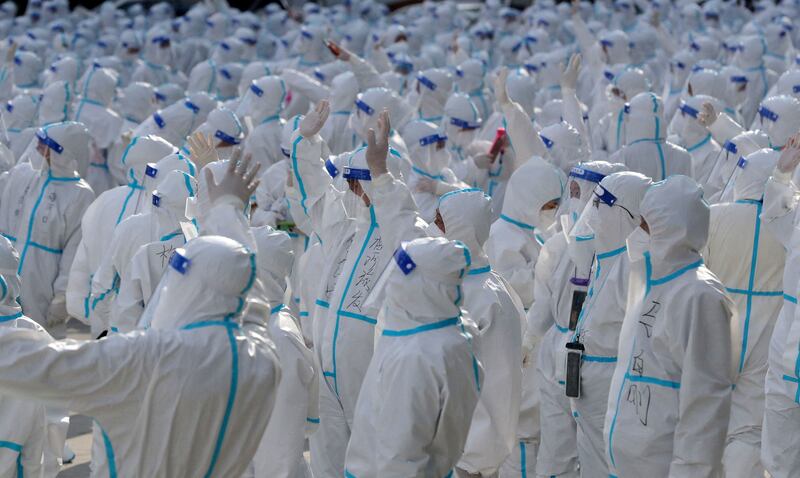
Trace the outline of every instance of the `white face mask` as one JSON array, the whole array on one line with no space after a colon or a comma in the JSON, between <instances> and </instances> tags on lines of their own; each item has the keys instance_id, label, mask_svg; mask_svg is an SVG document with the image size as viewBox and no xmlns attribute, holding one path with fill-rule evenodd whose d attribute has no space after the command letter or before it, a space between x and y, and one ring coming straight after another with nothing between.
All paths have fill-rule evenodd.
<instances>
[{"instance_id":1,"label":"white face mask","mask_svg":"<svg viewBox=\"0 0 800 478\"><path fill-rule=\"evenodd\" d=\"M555 223L556 219L557 209L551 209L547 210L540 210L539 215L539 225L538 229L544 231L550 228Z\"/></svg>"},{"instance_id":2,"label":"white face mask","mask_svg":"<svg viewBox=\"0 0 800 478\"><path fill-rule=\"evenodd\" d=\"M433 222L431 222L425 229L426 234L430 237L445 237L444 234L438 226Z\"/></svg>"},{"instance_id":3,"label":"white face mask","mask_svg":"<svg viewBox=\"0 0 800 478\"><path fill-rule=\"evenodd\" d=\"M648 251L650 247L650 235L640 227L636 227L634 231L629 235L626 241L627 249L627 253L631 261L638 261L643 259L644 253Z\"/></svg>"}]
</instances>

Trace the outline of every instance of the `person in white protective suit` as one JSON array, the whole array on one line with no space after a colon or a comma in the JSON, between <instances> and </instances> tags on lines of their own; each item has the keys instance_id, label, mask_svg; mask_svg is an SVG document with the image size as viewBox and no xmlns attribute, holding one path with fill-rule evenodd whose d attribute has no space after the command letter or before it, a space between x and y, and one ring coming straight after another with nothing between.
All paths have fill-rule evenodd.
<instances>
[{"instance_id":1,"label":"person in white protective suit","mask_svg":"<svg viewBox=\"0 0 800 478\"><path fill-rule=\"evenodd\" d=\"M7 102L1 111L3 124L5 127L5 133L8 140L7 145L13 153L15 158L19 158L29 144L35 133L34 122L36 118L38 106L38 98L25 94L20 94Z\"/></svg>"},{"instance_id":2,"label":"person in white protective suit","mask_svg":"<svg viewBox=\"0 0 800 478\"><path fill-rule=\"evenodd\" d=\"M248 126L252 125L253 131L249 131L243 145L244 155L251 155L261 164L264 171L270 166L283 159L280 149L280 140L284 122L280 116L285 106L286 96L286 86L283 80L275 76L264 76L252 81L243 95L240 103L236 110L236 116Z\"/></svg>"},{"instance_id":3,"label":"person in white protective suit","mask_svg":"<svg viewBox=\"0 0 800 478\"><path fill-rule=\"evenodd\" d=\"M767 69L764 63L764 56L767 51L766 41L760 36L753 35L742 38L737 52L733 59L734 63L745 71L745 75L748 79L747 86L747 97L742 105L742 113L745 124L751 124L756 118L760 104L776 81L778 76L774 71Z\"/></svg>"},{"instance_id":4,"label":"person in white protective suit","mask_svg":"<svg viewBox=\"0 0 800 478\"><path fill-rule=\"evenodd\" d=\"M533 290L534 270L542 246L552 233L551 227L555 224L557 210L564 194L566 179L560 171L541 159L534 157L514 172L509 181L500 218L492 224L485 249L492 269L505 279L520 298L524 309L528 310L534 302ZM535 369L529 366L523 369L522 395L517 442L509 460L526 472L535 470L539 436L538 404L539 399L534 380Z\"/></svg>"},{"instance_id":5,"label":"person in white protective suit","mask_svg":"<svg viewBox=\"0 0 800 478\"><path fill-rule=\"evenodd\" d=\"M326 249L326 267L316 302L314 341L319 368L322 372L320 387L320 429L311 437L312 471L316 477L340 476L344 469L344 454L353 421L356 400L372 353L377 307L366 305L365 300L390 260L392 251L383 245L380 230L368 195L361 184L372 180L365 159L366 147L345 155L341 176L347 180L348 190L339 193L332 185L332 179L323 166L323 159L328 157L326 144L317 134L328 117L330 107L328 101L323 101L301 121L298 129L293 135L291 157L294 191L289 193L296 199L297 207L292 206L293 216L297 222L309 224L300 228L319 236ZM391 158L398 154L390 149Z\"/></svg>"},{"instance_id":6,"label":"person in white protective suit","mask_svg":"<svg viewBox=\"0 0 800 478\"><path fill-rule=\"evenodd\" d=\"M691 155L692 163L693 178L704 188L704 194L709 197L719 191L712 186L709 186L709 179L721 150L720 145L714 141L711 133L698 121L698 117L704 103L708 102L714 106L715 110L720 111L723 104L715 98L700 94L680 100L678 104L676 113L670 123L671 134L677 135L670 141L684 148Z\"/></svg>"},{"instance_id":7,"label":"person in white protective suit","mask_svg":"<svg viewBox=\"0 0 800 478\"><path fill-rule=\"evenodd\" d=\"M436 124L422 120L413 120L404 126L402 133L403 139L409 151L409 155L412 163L411 171L406 180L409 187L414 195L414 199L419 208L421 217L428 222L433 221L439 197L443 194L459 188L461 184L449 166L451 160L449 152L446 147L447 138Z\"/></svg>"},{"instance_id":8,"label":"person in white protective suit","mask_svg":"<svg viewBox=\"0 0 800 478\"><path fill-rule=\"evenodd\" d=\"M0 423L4 424L0 432L0 476L6 477L41 476L42 470L42 456L45 443L45 408L41 404L0 395ZM39 335L42 340L51 340L46 331L32 320L24 316L17 300L21 290L21 283L17 273L19 256L9 240L0 237L0 328L18 329Z\"/></svg>"},{"instance_id":9,"label":"person in white protective suit","mask_svg":"<svg viewBox=\"0 0 800 478\"><path fill-rule=\"evenodd\" d=\"M787 252L783 276L784 303L775 325L769 347L768 364L765 392L765 409L761 448L761 460L771 477L782 478L792 476L800 466L800 452L797 447L798 439L792 431L800 421L800 407L798 403L798 347L797 315L798 278L800 274L800 238L797 215L797 166L800 162L800 138L796 134L787 141L776 167L767 183L764 195L764 208L761 214L763 224L783 245Z\"/></svg>"},{"instance_id":10,"label":"person in white protective suit","mask_svg":"<svg viewBox=\"0 0 800 478\"><path fill-rule=\"evenodd\" d=\"M436 206L436 219L430 225L421 220L417 205L406 185L387 173L385 153L390 129L387 113L383 113L378 125L377 140L370 139L376 146L374 156L370 145L367 152L370 170L375 177L369 188L378 220L382 225L382 238L389 249L399 247L402 241L425 236L443 234L449 239L463 244L470 252L471 270L463 279L463 307L471 317L475 317L477 329L476 339L480 344L479 359L486 373L468 437L456 471L458 476L495 476L514 446L521 390L521 356L522 305L510 286L496 273L492 271L482 247L489 235L491 216L491 200L479 189L460 189L443 195ZM380 314L378 328L386 328L385 317ZM378 290L378 294L385 294L386 290Z\"/></svg>"},{"instance_id":11,"label":"person in white protective suit","mask_svg":"<svg viewBox=\"0 0 800 478\"><path fill-rule=\"evenodd\" d=\"M179 148L183 146L187 136L205 121L210 112L217 107L217 102L204 92L191 94L184 99L179 100L162 110L157 111L133 130L133 136L145 136L151 134L159 136Z\"/></svg>"},{"instance_id":12,"label":"person in white protective suit","mask_svg":"<svg viewBox=\"0 0 800 478\"><path fill-rule=\"evenodd\" d=\"M641 223L639 205L652 181L642 174L633 172L618 172L605 177L596 187L575 228L575 233L592 235L595 258L589 291L568 342L556 357L566 360L570 347L582 348L581 363L575 373L567 369L564 379L567 394L577 383L580 396L570 395L572 414L577 423L577 447L582 477L607 477L609 473L603 439L603 430L611 380L616 362L620 330L626 310L629 268L629 262L625 243L626 239Z\"/></svg>"},{"instance_id":13,"label":"person in white protective suit","mask_svg":"<svg viewBox=\"0 0 800 478\"><path fill-rule=\"evenodd\" d=\"M645 270L629 282L631 303L627 308L619 342L618 358L610 388L604 433L610 474L621 478L647 476L719 476L728 426L735 361L734 305L720 282L704 265L699 252L708 240L709 208L703 199L701 188L688 177L677 175L651 186L641 203L642 224L627 240L628 256Z\"/></svg>"},{"instance_id":14,"label":"person in white protective suit","mask_svg":"<svg viewBox=\"0 0 800 478\"><path fill-rule=\"evenodd\" d=\"M233 148L241 144L245 136L245 131L243 126L234 112L225 107L220 107L210 112L205 122L196 128L194 134L200 134L212 138L215 143L215 147L220 157L227 159L231 156ZM189 153L188 148L184 146L183 151Z\"/></svg>"},{"instance_id":15,"label":"person in white protective suit","mask_svg":"<svg viewBox=\"0 0 800 478\"><path fill-rule=\"evenodd\" d=\"M620 115L621 124L617 134L624 139L622 148L609 157L609 161L625 164L631 171L638 172L658 181L677 174L693 177L692 158L686 150L666 140L667 128L663 114L663 102L653 93L645 92L637 95L626 104Z\"/></svg>"},{"instance_id":16,"label":"person in white protective suit","mask_svg":"<svg viewBox=\"0 0 800 478\"><path fill-rule=\"evenodd\" d=\"M554 235L545 242L535 266L534 289L535 300L528 313L526 334L523 343L527 366L536 369L536 385L540 398L539 420L541 428L546 431L541 437L535 462L528 465L528 475L541 476L578 477L578 462L575 419L572 415L570 402L565 392L563 349L570 338L587 291L594 250L591 236L576 237L571 230L585 207L593 197L594 187L608 174L624 170L624 166L601 162L582 162L570 172L568 209L567 214L561 216L562 233ZM533 355L538 342L537 354Z\"/></svg>"},{"instance_id":17,"label":"person in white protective suit","mask_svg":"<svg viewBox=\"0 0 800 478\"><path fill-rule=\"evenodd\" d=\"M118 96L119 112L123 119L123 123L119 131L122 132L132 130L144 121L155 111L156 105L155 90L153 86L147 83L139 82L134 82L121 89Z\"/></svg>"},{"instance_id":18,"label":"person in white protective suit","mask_svg":"<svg viewBox=\"0 0 800 478\"><path fill-rule=\"evenodd\" d=\"M142 47L142 54L135 67L131 75L131 81L141 81L156 85L160 85L168 82L172 79L173 75L171 66L174 60L174 52L171 43L171 38L169 33L163 26L157 25L149 29L146 33Z\"/></svg>"},{"instance_id":19,"label":"person in white protective suit","mask_svg":"<svg viewBox=\"0 0 800 478\"><path fill-rule=\"evenodd\" d=\"M245 331L240 325L241 309L255 275L253 254L233 240L216 236L197 239L178 250L163 285L165 289L151 329L146 332L114 335L98 341L68 341L57 347L27 330L0 331L0 341L6 353L0 365L0 390L93 416L102 431L110 477L130 473L136 476L241 476L253 455L270 416L280 375L279 365L265 327L250 323ZM186 434L180 445L166 442L177 433ZM102 357L104 367L95 367ZM56 380L52 370L61 370Z\"/></svg>"},{"instance_id":20,"label":"person in white protective suit","mask_svg":"<svg viewBox=\"0 0 800 478\"><path fill-rule=\"evenodd\" d=\"M335 76L331 82L329 101L331 102L332 116L323 128L321 134L326 141L333 154L340 154L354 149L360 145L362 141L358 136L349 126L350 118L353 114L354 102L358 94L358 83L355 76L352 72L344 72Z\"/></svg>"},{"instance_id":21,"label":"person in white protective suit","mask_svg":"<svg viewBox=\"0 0 800 478\"><path fill-rule=\"evenodd\" d=\"M487 170L491 163L487 161L488 156L479 158L470 147L475 142L483 122L483 118L473 101L465 93L453 93L445 105L442 124L444 133L447 137L447 147L450 154L450 162L449 167L459 180L473 187L484 189L487 185L488 175Z\"/></svg>"},{"instance_id":22,"label":"person in white protective suit","mask_svg":"<svg viewBox=\"0 0 800 478\"><path fill-rule=\"evenodd\" d=\"M122 164L128 168L128 184L102 193L85 211L80 220L82 235L70 270L66 294L67 310L71 316L90 324L95 337L106 329L108 317L98 317L98 322L91 319L92 305L93 301L91 295L92 277L105 257L112 238L113 232L117 225L130 216L145 211L152 190L157 183L158 171L148 165L166 156L177 152L174 147L159 137L153 135L133 138L122 156Z\"/></svg>"},{"instance_id":23,"label":"person in white protective suit","mask_svg":"<svg viewBox=\"0 0 800 478\"><path fill-rule=\"evenodd\" d=\"M57 81L43 90L39 103L38 118L38 125L45 126L55 123L68 121L71 116L72 101L74 97L74 92L70 86L64 81Z\"/></svg>"},{"instance_id":24,"label":"person in white protective suit","mask_svg":"<svg viewBox=\"0 0 800 478\"><path fill-rule=\"evenodd\" d=\"M431 68L417 73L416 102L416 114L419 119L436 123L441 122L444 106L450 95L454 83L452 75L446 70L438 68Z\"/></svg>"},{"instance_id":25,"label":"person in white protective suit","mask_svg":"<svg viewBox=\"0 0 800 478\"><path fill-rule=\"evenodd\" d=\"M92 144L90 148L92 157L86 179L98 196L115 185L107 160L103 158L104 150L108 149L119 136L122 123L122 118L109 107L114 99L118 79L116 74L111 69L91 67L82 85L75 110L74 120L85 124L92 137Z\"/></svg>"},{"instance_id":26,"label":"person in white protective suit","mask_svg":"<svg viewBox=\"0 0 800 478\"><path fill-rule=\"evenodd\" d=\"M89 185L81 179L80 170L85 172L88 155L89 133L82 124L66 121L41 128L36 133L38 153L42 159L41 164L22 163L13 168L3 180L1 201L4 206L0 215L0 232L15 244L20 253L19 275L22 281L20 300L26 315L42 325L63 323L67 318L66 300L67 280L81 237L81 218L95 197Z\"/></svg>"},{"instance_id":27,"label":"person in white protective suit","mask_svg":"<svg viewBox=\"0 0 800 478\"><path fill-rule=\"evenodd\" d=\"M352 436L348 445L344 477L363 478L386 476L420 476L443 477L453 475L453 468L461 455L469 429L471 416L477 404L483 374L474 354L471 336L474 329L460 309L461 279L470 268L469 253L463 244L441 238L419 238L402 244L396 252L387 272L385 301L382 307L385 327L376 345L376 353L370 364L357 405Z\"/></svg>"},{"instance_id":28,"label":"person in white protective suit","mask_svg":"<svg viewBox=\"0 0 800 478\"><path fill-rule=\"evenodd\" d=\"M714 204L711 208L709 240L703 254L707 267L719 277L736 304L738 325L741 332L741 353L735 357L737 376L732 398L731 416L727 443L723 460L726 476L737 477L764 476L764 468L760 461L761 435L764 412L764 387L768 358L769 339L783 303L782 279L786 254L781 244L762 223L761 218L766 182L774 169L780 154L767 148L741 157L734 181L734 203Z\"/></svg>"},{"instance_id":29,"label":"person in white protective suit","mask_svg":"<svg viewBox=\"0 0 800 478\"><path fill-rule=\"evenodd\" d=\"M533 270L541 247L552 232L550 228L556 224L556 214L565 193L566 179L564 174L540 158L534 157L515 171L509 182L500 219L492 224L491 231L486 244L486 251L493 269L508 281L514 290L519 295L527 311L533 302Z\"/></svg>"},{"instance_id":30,"label":"person in white protective suit","mask_svg":"<svg viewBox=\"0 0 800 478\"><path fill-rule=\"evenodd\" d=\"M467 95L475 105L478 110L478 114L480 118L488 118L493 111L494 100L489 89L485 84L485 80L487 73L487 65L483 60L472 58L459 64L456 70L456 76L455 80L457 90Z\"/></svg>"},{"instance_id":31,"label":"person in white protective suit","mask_svg":"<svg viewBox=\"0 0 800 478\"><path fill-rule=\"evenodd\" d=\"M41 59L36 53L29 51L18 51L13 57L14 66L13 71L14 86L19 90L25 90L36 89L40 87L39 76L43 69L43 63Z\"/></svg>"}]
</instances>

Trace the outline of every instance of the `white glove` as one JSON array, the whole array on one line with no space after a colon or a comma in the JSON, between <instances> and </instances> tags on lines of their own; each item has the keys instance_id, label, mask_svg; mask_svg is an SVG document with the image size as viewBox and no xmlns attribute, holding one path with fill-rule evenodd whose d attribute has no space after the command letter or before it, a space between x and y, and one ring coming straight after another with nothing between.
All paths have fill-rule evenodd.
<instances>
[{"instance_id":1,"label":"white glove","mask_svg":"<svg viewBox=\"0 0 800 478\"><path fill-rule=\"evenodd\" d=\"M259 163L251 167L252 161L252 155L246 156L243 161L239 161L241 154L241 149L236 148L233 153L232 157L229 161L229 165L222 180L218 183L215 180L211 170L207 168L204 173L207 185L207 191L211 205L224 196L233 196L241 200L243 204L247 204L250 198L254 193L259 183L258 174L261 165Z\"/></svg>"},{"instance_id":2,"label":"white glove","mask_svg":"<svg viewBox=\"0 0 800 478\"><path fill-rule=\"evenodd\" d=\"M66 322L69 317L66 306L66 298L64 293L58 293L52 299L48 307L46 315L46 324L48 328L52 328L52 327Z\"/></svg>"},{"instance_id":3,"label":"white glove","mask_svg":"<svg viewBox=\"0 0 800 478\"><path fill-rule=\"evenodd\" d=\"M220 159L213 140L211 136L207 136L200 132L196 132L187 139L188 146L192 160L198 168L202 169L206 165L219 160Z\"/></svg>"},{"instance_id":4,"label":"white glove","mask_svg":"<svg viewBox=\"0 0 800 478\"><path fill-rule=\"evenodd\" d=\"M790 138L781 152L777 167L779 171L785 174L788 173L792 173L800 163L800 132L791 137Z\"/></svg>"},{"instance_id":5,"label":"white glove","mask_svg":"<svg viewBox=\"0 0 800 478\"><path fill-rule=\"evenodd\" d=\"M299 125L300 134L305 138L309 138L314 136L322 129L328 118L330 111L330 103L326 100L321 100L316 106L314 110L305 115Z\"/></svg>"},{"instance_id":6,"label":"white glove","mask_svg":"<svg viewBox=\"0 0 800 478\"><path fill-rule=\"evenodd\" d=\"M707 128L711 126L717 119L719 114L715 109L711 103L705 102L702 106L702 111L699 111L697 121L703 126Z\"/></svg>"},{"instance_id":7,"label":"white glove","mask_svg":"<svg viewBox=\"0 0 800 478\"><path fill-rule=\"evenodd\" d=\"M573 54L566 69L562 73L560 84L562 89L576 90L578 75L580 71L581 63L581 55L578 53Z\"/></svg>"},{"instance_id":8,"label":"white glove","mask_svg":"<svg viewBox=\"0 0 800 478\"><path fill-rule=\"evenodd\" d=\"M371 128L368 132L366 158L372 177L376 178L388 172L387 163L387 157L389 145L390 121L388 110L384 109L379 115L377 122L377 130Z\"/></svg>"},{"instance_id":9,"label":"white glove","mask_svg":"<svg viewBox=\"0 0 800 478\"><path fill-rule=\"evenodd\" d=\"M507 78L508 80L509 70L503 66L499 71L493 82L494 88L494 93L496 99L500 105L506 105L512 103L507 93L506 86Z\"/></svg>"}]
</instances>

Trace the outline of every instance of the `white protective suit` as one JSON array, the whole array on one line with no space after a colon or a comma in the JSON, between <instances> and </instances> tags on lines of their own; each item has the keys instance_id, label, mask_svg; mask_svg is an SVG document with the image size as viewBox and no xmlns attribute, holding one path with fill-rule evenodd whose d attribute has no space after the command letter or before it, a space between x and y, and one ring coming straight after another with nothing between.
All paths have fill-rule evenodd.
<instances>
[{"instance_id":1,"label":"white protective suit","mask_svg":"<svg viewBox=\"0 0 800 478\"><path fill-rule=\"evenodd\" d=\"M416 114L419 119L436 123L440 122L442 118L444 105L449 97L454 83L452 76L447 70L439 68L432 68L418 72L417 79Z\"/></svg>"},{"instance_id":2,"label":"white protective suit","mask_svg":"<svg viewBox=\"0 0 800 478\"><path fill-rule=\"evenodd\" d=\"M236 111L236 116L247 125L253 124L253 130L249 131L244 141L243 152L246 157L249 153L257 161L261 162L263 171L283 158L280 149L280 140L284 122L280 116L285 106L286 94L285 82L277 76L263 76L253 81L243 95L240 103Z\"/></svg>"},{"instance_id":3,"label":"white protective suit","mask_svg":"<svg viewBox=\"0 0 800 478\"><path fill-rule=\"evenodd\" d=\"M608 176L599 183L576 226L579 233L584 224L592 231L595 256L589 291L577 320L575 330L571 333L570 342L579 343L584 347L580 369L580 398L570 398L572 413L577 423L577 445L582 477L607 477L609 473L603 443L603 430L611 380L616 362L620 331L626 310L628 286L629 264L625 241L641 222L639 210L640 203L652 181L642 174L633 172L618 172ZM555 359L566 361L566 348Z\"/></svg>"},{"instance_id":4,"label":"white protective suit","mask_svg":"<svg viewBox=\"0 0 800 478\"><path fill-rule=\"evenodd\" d=\"M702 198L702 190L692 179L680 175L652 185L641 203L641 214L649 228L649 239L635 241L632 233L627 243L629 257L640 259L642 252L631 248L644 249L644 276L629 282L631 302L627 309L619 342L618 359L610 389L604 432L610 473L621 478L648 476L673 476L678 477L719 476L728 423L735 361L733 322L734 306L718 279L704 265L699 252L708 240L709 208ZM644 232L640 227L633 233L640 236ZM642 260L632 266L642 265Z\"/></svg>"},{"instance_id":5,"label":"white protective suit","mask_svg":"<svg viewBox=\"0 0 800 478\"><path fill-rule=\"evenodd\" d=\"M719 191L709 184L709 180L721 150L720 146L713 138L711 133L697 121L698 116L704 103L711 103L717 112L722 109L722 102L712 97L705 95L694 95L681 100L677 107L677 111L670 124L670 131L679 137L675 144L682 145L691 156L693 177L704 189L704 194L709 197Z\"/></svg>"},{"instance_id":6,"label":"white protective suit","mask_svg":"<svg viewBox=\"0 0 800 478\"><path fill-rule=\"evenodd\" d=\"M264 305L269 307L268 327L270 336L275 345L281 365L282 379L277 389L275 409L253 460L253 477L273 477L302 478L311 476L309 467L303 455L306 436L314 430L319 421L316 408L319 379L316 375L312 350L306 347L297 321L282 303L288 277L294 262L292 250L292 240L286 233L275 231L268 226L252 229L258 251L257 256L258 273Z\"/></svg>"},{"instance_id":7,"label":"white protective suit","mask_svg":"<svg viewBox=\"0 0 800 478\"><path fill-rule=\"evenodd\" d=\"M280 374L274 348L264 327L253 323L242 329L238 318L255 276L255 256L233 240L216 236L197 239L179 251L163 283L164 291L151 331L114 335L98 341L65 341L56 346L30 330L0 330L0 342L5 353L0 363L0 391L93 416L102 431L110 476L241 476L253 455L271 414Z\"/></svg>"},{"instance_id":8,"label":"white protective suit","mask_svg":"<svg viewBox=\"0 0 800 478\"><path fill-rule=\"evenodd\" d=\"M470 266L468 250L461 244L441 238L420 238L406 243L396 252L386 279L386 297L382 307L385 327L376 345L376 353L365 376L363 391L358 398L352 436L347 451L345 478L370 478L384 476L415 476L438 477L452 476L453 468L462 452L469 428L469 419L475 409L482 379L481 367L475 359L469 319L462 316L460 305L461 279Z\"/></svg>"},{"instance_id":9,"label":"white protective suit","mask_svg":"<svg viewBox=\"0 0 800 478\"><path fill-rule=\"evenodd\" d=\"M470 147L476 139L478 133L482 125L482 118L474 102L465 93L453 93L445 105L442 126L443 131L448 138L447 145L450 155L450 168L459 180L473 187L484 189L488 178L487 170L479 167L474 158Z\"/></svg>"},{"instance_id":10,"label":"white protective suit","mask_svg":"<svg viewBox=\"0 0 800 478\"><path fill-rule=\"evenodd\" d=\"M476 338L481 345L478 356L486 374L463 454L457 466L466 472L494 477L514 448L521 396L521 339L523 314L521 302L508 284L496 273L492 271L482 247L489 235L491 212L491 200L479 189L461 189L443 195L436 210L444 226L444 233L447 238L464 244L470 252L471 270L463 280L463 306L469 315L476 318ZM426 225L420 218L417 205L405 184L387 174L375 179L369 190L386 245L390 249L400 245L402 241L429 235L432 225ZM383 316L379 316L379 328L385 327Z\"/></svg>"},{"instance_id":11,"label":"white protective suit","mask_svg":"<svg viewBox=\"0 0 800 478\"><path fill-rule=\"evenodd\" d=\"M800 236L797 211L797 179L790 173L783 173L776 168L768 182L764 196L764 209L761 215L764 225L783 245L787 252L783 277L784 303L774 327L769 347L768 365L761 456L762 463L773 477L783 478L792 476L800 466L800 452L798 448L798 439L793 432L800 420L800 399L798 394L800 389L799 344L800 344L797 315L798 279L800 275Z\"/></svg>"},{"instance_id":12,"label":"white protective suit","mask_svg":"<svg viewBox=\"0 0 800 478\"><path fill-rule=\"evenodd\" d=\"M556 210L541 210L542 206L553 200L561 201L565 192L566 179L564 174L539 158L532 158L511 175L500 218L492 224L489 237L486 243L486 250L492 269L505 279L520 298L525 311L530 308L535 299L533 291L534 271L541 247L552 232L550 228L555 224ZM534 380L536 367L532 364L523 369L522 395L517 440L507 466L519 467L521 475L535 472L539 437L539 396Z\"/></svg>"},{"instance_id":13,"label":"white protective suit","mask_svg":"<svg viewBox=\"0 0 800 478\"><path fill-rule=\"evenodd\" d=\"M119 115L109 108L115 96L118 78L115 72L109 69L91 67L81 87L80 94L75 111L74 120L85 124L92 137L93 143L91 149L92 158L86 179L98 196L115 185L107 160L103 158L101 150L109 148L119 135L123 120Z\"/></svg>"},{"instance_id":14,"label":"white protective suit","mask_svg":"<svg viewBox=\"0 0 800 478\"><path fill-rule=\"evenodd\" d=\"M485 79L487 72L487 65L483 60L472 58L459 64L456 70L456 76L455 80L457 90L465 94L470 98L477 108L479 117L484 118L488 118L493 111L494 99L490 91L485 85Z\"/></svg>"},{"instance_id":15,"label":"white protective suit","mask_svg":"<svg viewBox=\"0 0 800 478\"><path fill-rule=\"evenodd\" d=\"M777 318L783 303L782 279L786 254L781 244L761 222L762 203L766 182L775 167L779 154L771 149L763 149L744 157L735 178L733 203L714 204L711 208L709 241L703 254L707 265L721 280L736 304L738 324L741 331L741 354L735 358L738 376L733 392L728 440L723 461L727 477L764 476L764 467L760 464L761 431L764 413L764 386L767 369L769 342Z\"/></svg>"},{"instance_id":16,"label":"white protective suit","mask_svg":"<svg viewBox=\"0 0 800 478\"><path fill-rule=\"evenodd\" d=\"M450 154L446 147L447 136L441 133L437 125L428 121L420 120L411 120L403 129L402 136L407 147L412 164L411 171L406 180L409 187L413 193L414 200L419 208L422 218L428 222L433 220L440 195L458 188L456 176L448 167L450 162ZM422 188L422 183L432 183L433 192Z\"/></svg>"},{"instance_id":17,"label":"white protective suit","mask_svg":"<svg viewBox=\"0 0 800 478\"><path fill-rule=\"evenodd\" d=\"M145 136L151 134L159 136L177 147L182 147L187 136L206 120L209 113L217 107L217 102L205 93L193 93L188 97L174 103L162 110L157 111L133 130L133 136Z\"/></svg>"},{"instance_id":18,"label":"white protective suit","mask_svg":"<svg viewBox=\"0 0 800 478\"><path fill-rule=\"evenodd\" d=\"M540 397L539 419L542 433L534 466L536 476L578 477L577 437L576 422L572 414L569 398L565 394L563 350L572 333L570 327L576 323L581 304L577 300L586 294L594 251L591 236L582 237L578 241L569 231L586 205L594 196L594 187L607 175L625 168L621 165L613 165L603 162L588 162L580 164L570 172L568 213L567 220L562 216L562 233L553 235L545 242L535 266L534 289L535 300L528 313L526 334L523 349L532 353L536 343L540 342L535 364L536 372L536 384ZM535 472L531 467L530 474Z\"/></svg>"},{"instance_id":19,"label":"white protective suit","mask_svg":"<svg viewBox=\"0 0 800 478\"><path fill-rule=\"evenodd\" d=\"M323 158L328 158L327 147L321 137L304 138L298 130L293 135L291 157L294 191L286 195L295 198L291 207L296 222L308 224L300 229L317 233L326 249L326 265L313 319L315 352L322 374L320 384L320 428L311 438L313 475L321 477L340 477L344 467L344 456L353 420L356 402L363 378L372 355L374 330L378 310L376 306L367 306L364 302L391 258L391 251L383 245L380 230L372 207L366 207L362 199L349 191L339 192L332 185L332 179L323 165ZM370 179L365 157L365 148L346 154L342 176L359 184Z\"/></svg>"},{"instance_id":20,"label":"white protective suit","mask_svg":"<svg viewBox=\"0 0 800 478\"><path fill-rule=\"evenodd\" d=\"M692 177L692 158L686 150L665 140L667 129L663 114L663 102L653 93L646 92L635 95L620 113L621 128L618 129L618 134L624 138L624 147L609 157L609 161L625 164L631 171L638 172L657 180L662 180L672 175L680 174Z\"/></svg>"},{"instance_id":21,"label":"white protective suit","mask_svg":"<svg viewBox=\"0 0 800 478\"><path fill-rule=\"evenodd\" d=\"M49 150L49 160L39 165L20 163L2 179L2 194L0 198L0 230L5 237L12 241L20 252L20 262L18 270L22 283L20 302L26 315L43 325L51 321L59 321L67 318L66 301L67 280L81 237L81 219L94 198L94 193L78 173L81 163L85 164L88 153L89 136L85 127L77 122L58 123L39 129L36 136L41 148Z\"/></svg>"},{"instance_id":22,"label":"white protective suit","mask_svg":"<svg viewBox=\"0 0 800 478\"><path fill-rule=\"evenodd\" d=\"M69 284L67 290L67 309L71 316L90 323L95 336L104 330L108 317L99 317L97 323L91 320L92 303L91 292L93 275L104 258L116 226L126 218L145 210L153 189L157 183L158 170L148 166L166 156L177 152L174 147L159 137L151 135L133 138L124 152L121 162L128 171L127 175L129 183L102 193L86 210L81 219L81 230L87 232L81 238L72 267L69 273Z\"/></svg>"},{"instance_id":23,"label":"white protective suit","mask_svg":"<svg viewBox=\"0 0 800 478\"><path fill-rule=\"evenodd\" d=\"M39 403L21 400L5 396L0 396L0 421L3 425L0 431L0 476L7 478L20 478L24 476L38 477L42 471L42 455L45 442L45 408ZM0 238L0 284L2 291L0 298L0 328L18 329L39 335L42 340L52 340L43 328L30 319L24 316L17 300L21 289L21 285L17 272L19 257L11 242L4 238Z\"/></svg>"},{"instance_id":24,"label":"white protective suit","mask_svg":"<svg viewBox=\"0 0 800 478\"><path fill-rule=\"evenodd\" d=\"M214 143L219 157L228 159L232 153L232 148L240 144L245 137L245 131L243 126L234 112L224 106L213 110L209 114L205 122L199 126L193 133L201 133L205 136L211 138ZM185 153L189 154L187 147L181 148Z\"/></svg>"}]
</instances>

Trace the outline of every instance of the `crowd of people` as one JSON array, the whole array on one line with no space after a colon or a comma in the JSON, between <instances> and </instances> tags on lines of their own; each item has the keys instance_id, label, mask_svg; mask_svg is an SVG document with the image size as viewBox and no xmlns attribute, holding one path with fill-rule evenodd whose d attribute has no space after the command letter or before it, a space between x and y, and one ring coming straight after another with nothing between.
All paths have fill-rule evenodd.
<instances>
[{"instance_id":1,"label":"crowd of people","mask_svg":"<svg viewBox=\"0 0 800 478\"><path fill-rule=\"evenodd\" d=\"M240 11L219 0L197 3L180 16L167 3L70 9L67 0L31 0L22 13L10 1L0 9L0 283L0 477L54 477L71 453L65 444L70 412L93 418L91 476L271 478L800 477L800 214L800 56L796 55L798 2L757 1L750 10L732 0L537 2L522 11L493 0L474 5L427 1L394 11L373 0ZM80 321L91 330L92 341L65 338L68 321Z\"/></svg>"}]
</instances>

